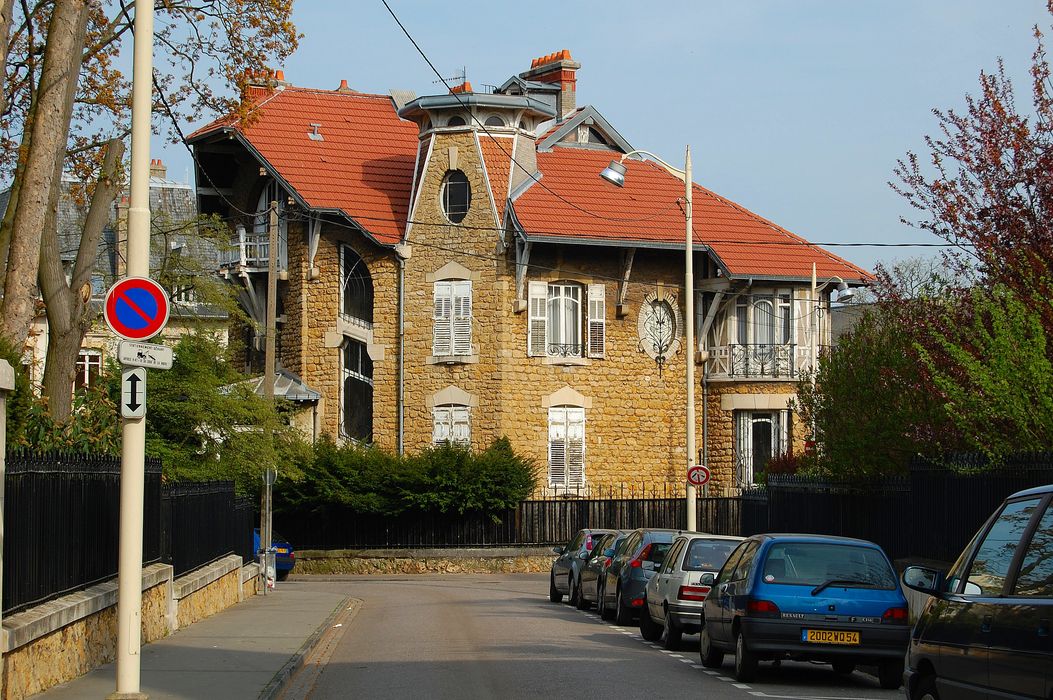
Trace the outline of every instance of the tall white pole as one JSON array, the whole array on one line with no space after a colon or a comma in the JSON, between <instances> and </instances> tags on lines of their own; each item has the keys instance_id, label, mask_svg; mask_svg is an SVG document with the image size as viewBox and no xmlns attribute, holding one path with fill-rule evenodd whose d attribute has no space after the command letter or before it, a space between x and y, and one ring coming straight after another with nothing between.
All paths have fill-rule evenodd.
<instances>
[{"instance_id":1,"label":"tall white pole","mask_svg":"<svg viewBox=\"0 0 1053 700\"><path fill-rule=\"evenodd\" d=\"M122 419L122 460L120 494L118 617L116 692L108 696L112 700L135 700L147 698L140 690L140 664L145 434L145 418L131 419ZM150 223L149 188L152 88L153 2L140 2L135 4L132 109L130 200L128 222L127 276L149 277Z\"/></svg>"},{"instance_id":2,"label":"tall white pole","mask_svg":"<svg viewBox=\"0 0 1053 700\"><path fill-rule=\"evenodd\" d=\"M685 156L685 208L686 230L685 275L685 303L686 317L685 321L687 402L686 421L686 470L690 469L696 460L695 433L695 349L694 332L695 316L694 312L692 198L692 168L690 146L687 146ZM689 482L686 489L687 507L687 530L692 531L696 530L696 487Z\"/></svg>"},{"instance_id":3,"label":"tall white pole","mask_svg":"<svg viewBox=\"0 0 1053 700\"><path fill-rule=\"evenodd\" d=\"M0 359L0 601L2 601L2 586L4 529L3 525L4 515L4 494L6 475L6 400L8 392L13 391L15 385L13 369L7 360ZM4 693L3 674L0 672L0 697L6 697ZM0 648L0 664L3 663L2 648Z\"/></svg>"}]
</instances>

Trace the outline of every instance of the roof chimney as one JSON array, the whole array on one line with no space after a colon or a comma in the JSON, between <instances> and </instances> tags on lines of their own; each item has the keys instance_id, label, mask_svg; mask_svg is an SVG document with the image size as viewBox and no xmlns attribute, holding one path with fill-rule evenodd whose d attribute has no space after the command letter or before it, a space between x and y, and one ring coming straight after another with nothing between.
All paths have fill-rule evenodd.
<instances>
[{"instance_id":1,"label":"roof chimney","mask_svg":"<svg viewBox=\"0 0 1053 700\"><path fill-rule=\"evenodd\" d=\"M519 74L521 79L546 83L559 84L561 91L557 100L557 117L562 119L576 109L576 71L581 68L581 64L573 60L569 50L564 49L545 56L533 59L529 70Z\"/></svg>"},{"instance_id":2,"label":"roof chimney","mask_svg":"<svg viewBox=\"0 0 1053 700\"><path fill-rule=\"evenodd\" d=\"M469 81L465 81L458 85L453 86L449 89L451 94L466 93L472 93L473 89L471 84Z\"/></svg>"},{"instance_id":3,"label":"roof chimney","mask_svg":"<svg viewBox=\"0 0 1053 700\"><path fill-rule=\"evenodd\" d=\"M345 93L353 92L351 88L350 88L346 79L341 79L339 87L337 89L338 92L347 92Z\"/></svg>"},{"instance_id":4,"label":"roof chimney","mask_svg":"<svg viewBox=\"0 0 1053 700\"><path fill-rule=\"evenodd\" d=\"M166 178L167 170L161 159L151 159L150 173L150 177L155 178L164 179Z\"/></svg>"}]
</instances>

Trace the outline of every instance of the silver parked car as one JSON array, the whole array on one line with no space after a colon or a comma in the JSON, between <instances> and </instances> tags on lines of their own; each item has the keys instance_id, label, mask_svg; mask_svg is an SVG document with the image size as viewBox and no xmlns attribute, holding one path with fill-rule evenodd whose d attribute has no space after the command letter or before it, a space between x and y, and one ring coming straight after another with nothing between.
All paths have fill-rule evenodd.
<instances>
[{"instance_id":1,"label":"silver parked car","mask_svg":"<svg viewBox=\"0 0 1053 700\"><path fill-rule=\"evenodd\" d=\"M685 533L674 541L660 570L651 578L646 588L646 604L640 619L641 634L647 641L656 641L664 636L665 649L678 649L682 634L696 634L700 631L702 606L710 587L699 582L706 572L716 575L731 553L743 538L695 533Z\"/></svg>"}]
</instances>

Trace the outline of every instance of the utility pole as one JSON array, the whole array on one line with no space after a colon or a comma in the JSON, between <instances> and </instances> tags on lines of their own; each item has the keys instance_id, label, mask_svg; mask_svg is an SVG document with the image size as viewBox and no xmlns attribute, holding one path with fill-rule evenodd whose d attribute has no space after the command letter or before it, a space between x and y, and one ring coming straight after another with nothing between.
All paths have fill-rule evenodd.
<instances>
[{"instance_id":1,"label":"utility pole","mask_svg":"<svg viewBox=\"0 0 1053 700\"><path fill-rule=\"evenodd\" d=\"M271 201L269 208L268 243L268 265L264 378L263 386L265 399L273 405L276 367L276 336L278 253L279 249L279 222L277 201ZM266 466L264 476L264 490L262 496L260 536L260 547L263 554L262 561L265 595L270 583L270 573L272 565L271 545L272 541L272 466ZM273 447L273 430L268 436Z\"/></svg>"},{"instance_id":2,"label":"utility pole","mask_svg":"<svg viewBox=\"0 0 1053 700\"><path fill-rule=\"evenodd\" d=\"M2 600L4 525L4 494L6 474L6 406L7 394L15 388L14 370L7 360L0 359L0 600ZM3 675L0 673L0 697L4 697ZM0 645L0 669L3 662L2 656L3 650Z\"/></svg>"},{"instance_id":3,"label":"utility pole","mask_svg":"<svg viewBox=\"0 0 1053 700\"><path fill-rule=\"evenodd\" d=\"M122 461L120 491L118 598L117 612L116 689L108 700L144 700L148 697L140 691L142 575L145 440L146 436L145 417L122 419ZM154 2L135 4L132 104L130 199L128 221L127 276L132 277L149 277L150 225L149 190L152 95L152 62Z\"/></svg>"}]
</instances>

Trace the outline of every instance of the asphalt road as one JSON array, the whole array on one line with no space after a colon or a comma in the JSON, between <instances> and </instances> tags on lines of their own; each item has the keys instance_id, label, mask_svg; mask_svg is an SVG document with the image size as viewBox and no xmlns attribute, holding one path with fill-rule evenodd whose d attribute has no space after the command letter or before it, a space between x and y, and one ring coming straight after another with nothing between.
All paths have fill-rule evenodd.
<instances>
[{"instance_id":1,"label":"asphalt road","mask_svg":"<svg viewBox=\"0 0 1053 700\"><path fill-rule=\"evenodd\" d=\"M828 666L786 662L777 668L762 663L758 680L747 685L734 682L730 657L721 671L703 669L698 661L698 636L685 636L681 652L669 652L643 640L636 627L622 628L600 620L598 614L547 601L548 576L536 575L489 575L317 577L290 580L289 587L334 591L361 600L328 632L286 691L283 700L333 700L347 698L620 698L695 697L718 698L808 698L856 700L902 697L902 691L882 691L874 677L858 671L847 677L837 676Z\"/></svg>"}]
</instances>

